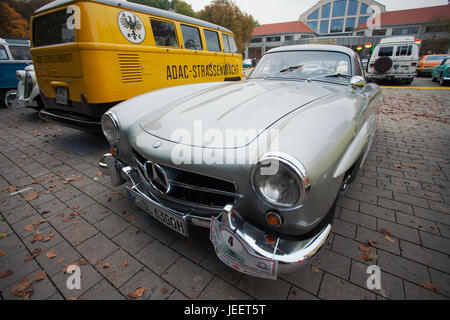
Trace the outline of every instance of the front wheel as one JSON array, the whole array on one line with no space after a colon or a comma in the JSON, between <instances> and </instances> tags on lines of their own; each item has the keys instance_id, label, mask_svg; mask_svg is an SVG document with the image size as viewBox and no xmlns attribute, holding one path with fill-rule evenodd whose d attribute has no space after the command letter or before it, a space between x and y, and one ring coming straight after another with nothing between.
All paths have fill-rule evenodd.
<instances>
[{"instance_id":1,"label":"front wheel","mask_svg":"<svg viewBox=\"0 0 450 320\"><path fill-rule=\"evenodd\" d=\"M447 81L445 80L444 79L443 72L440 76L439 82L441 86L445 86L447 85Z\"/></svg>"},{"instance_id":2,"label":"front wheel","mask_svg":"<svg viewBox=\"0 0 450 320\"><path fill-rule=\"evenodd\" d=\"M5 101L7 90L4 89L0 89L0 108L5 108L7 107L6 100Z\"/></svg>"}]
</instances>

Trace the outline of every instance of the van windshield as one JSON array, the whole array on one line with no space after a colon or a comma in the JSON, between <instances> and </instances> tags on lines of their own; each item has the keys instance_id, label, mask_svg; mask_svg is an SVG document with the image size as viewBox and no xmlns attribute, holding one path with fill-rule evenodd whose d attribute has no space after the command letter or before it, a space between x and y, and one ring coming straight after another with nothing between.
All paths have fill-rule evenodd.
<instances>
[{"instance_id":1,"label":"van windshield","mask_svg":"<svg viewBox=\"0 0 450 320\"><path fill-rule=\"evenodd\" d=\"M378 56L392 56L393 54L393 47L391 46L387 47L380 47L379 51Z\"/></svg>"}]
</instances>

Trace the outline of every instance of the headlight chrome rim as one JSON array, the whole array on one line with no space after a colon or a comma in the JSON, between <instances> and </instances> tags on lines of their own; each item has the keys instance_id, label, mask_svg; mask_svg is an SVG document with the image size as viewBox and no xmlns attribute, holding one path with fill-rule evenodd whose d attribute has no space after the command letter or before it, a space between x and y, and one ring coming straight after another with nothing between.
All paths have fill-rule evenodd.
<instances>
[{"instance_id":1,"label":"headlight chrome rim","mask_svg":"<svg viewBox=\"0 0 450 320\"><path fill-rule=\"evenodd\" d=\"M102 130L104 135L111 145L114 145L118 143L120 139L120 127L119 122L117 117L113 112L109 111L108 111L102 115ZM112 140L108 139L108 135L105 132L103 124L106 120L107 119L112 122L112 123L115 130Z\"/></svg>"},{"instance_id":2,"label":"headlight chrome rim","mask_svg":"<svg viewBox=\"0 0 450 320\"><path fill-rule=\"evenodd\" d=\"M302 207L307 199L311 189L310 179L306 169L302 163L288 154L281 152L270 152L262 154L257 163L253 168L251 174L251 184L254 191L260 200L261 199L267 205L280 211L291 211ZM255 172L263 165L273 160L279 161L293 171L299 188L299 195L297 201L290 206L280 206L270 201L263 195L261 193L255 185Z\"/></svg>"}]
</instances>

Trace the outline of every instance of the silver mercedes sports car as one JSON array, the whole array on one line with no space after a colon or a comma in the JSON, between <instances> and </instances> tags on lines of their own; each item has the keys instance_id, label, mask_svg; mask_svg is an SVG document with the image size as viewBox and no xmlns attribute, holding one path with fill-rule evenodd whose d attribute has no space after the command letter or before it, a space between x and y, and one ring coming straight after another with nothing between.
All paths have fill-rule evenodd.
<instances>
[{"instance_id":1,"label":"silver mercedes sports car","mask_svg":"<svg viewBox=\"0 0 450 320\"><path fill-rule=\"evenodd\" d=\"M294 271L313 257L324 244L331 230L335 203L340 193L345 190L364 162L374 136L381 97L380 87L365 82L363 67L357 54L349 48L329 45L298 45L272 49L265 54L248 79L240 82L183 85L150 92L121 103L102 116L102 130L111 145L111 151L99 161L100 168L109 175L114 185L128 183L126 189L131 201L171 229L188 237L197 226L209 228L210 239L220 260L235 270L258 277L276 279L278 273Z\"/></svg>"}]
</instances>

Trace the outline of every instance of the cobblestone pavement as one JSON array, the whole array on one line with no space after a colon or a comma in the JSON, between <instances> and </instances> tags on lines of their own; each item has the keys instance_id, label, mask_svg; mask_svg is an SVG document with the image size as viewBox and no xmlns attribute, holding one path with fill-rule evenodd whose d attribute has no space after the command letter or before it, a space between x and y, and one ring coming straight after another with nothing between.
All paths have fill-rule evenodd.
<instances>
[{"instance_id":1,"label":"cobblestone pavement","mask_svg":"<svg viewBox=\"0 0 450 320\"><path fill-rule=\"evenodd\" d=\"M0 295L2 299L128 299L131 293L142 294L138 299L448 299L450 295L450 135L449 124L450 90L419 90L383 89L384 99L374 143L364 166L356 180L338 202L332 234L327 244L310 266L297 273L281 277L276 281L258 279L237 273L220 262L211 247L206 234L195 240L187 240L161 227L129 202L123 188L110 188L109 177L101 176L96 164L102 152L80 156L55 144L54 140L62 136L75 135L77 131L40 121L33 110L0 110ZM81 268L81 290L69 290L66 285L68 276L64 267L76 262ZM381 269L381 289L368 290L367 285L367 265L377 264ZM371 255L361 256L369 247Z\"/></svg>"}]
</instances>

